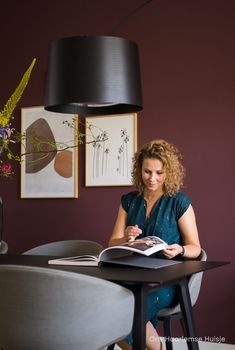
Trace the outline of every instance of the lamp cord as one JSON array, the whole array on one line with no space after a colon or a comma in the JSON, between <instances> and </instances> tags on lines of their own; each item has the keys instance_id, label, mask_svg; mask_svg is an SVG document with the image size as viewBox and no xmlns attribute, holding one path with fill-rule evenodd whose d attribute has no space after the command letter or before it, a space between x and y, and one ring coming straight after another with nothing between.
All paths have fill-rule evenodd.
<instances>
[{"instance_id":1,"label":"lamp cord","mask_svg":"<svg viewBox=\"0 0 235 350\"><path fill-rule=\"evenodd\" d=\"M147 5L154 0L148 0L144 2L137 7L129 13L126 15L114 26L109 35L111 35L115 33L123 24L124 23L132 16L137 12Z\"/></svg>"}]
</instances>

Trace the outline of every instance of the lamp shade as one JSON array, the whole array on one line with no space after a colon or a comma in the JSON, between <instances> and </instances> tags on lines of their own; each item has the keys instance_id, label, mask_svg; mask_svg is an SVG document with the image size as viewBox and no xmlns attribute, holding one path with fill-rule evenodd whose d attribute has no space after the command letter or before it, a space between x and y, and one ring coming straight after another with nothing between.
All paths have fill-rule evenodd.
<instances>
[{"instance_id":1,"label":"lamp shade","mask_svg":"<svg viewBox=\"0 0 235 350\"><path fill-rule=\"evenodd\" d=\"M76 37L63 38L54 41L50 44L45 103L45 109L49 111L64 113L77 113L82 115L95 114L113 114L133 112L138 111L142 109L142 97L138 47L136 43L123 38L108 36L80 36Z\"/></svg>"}]
</instances>

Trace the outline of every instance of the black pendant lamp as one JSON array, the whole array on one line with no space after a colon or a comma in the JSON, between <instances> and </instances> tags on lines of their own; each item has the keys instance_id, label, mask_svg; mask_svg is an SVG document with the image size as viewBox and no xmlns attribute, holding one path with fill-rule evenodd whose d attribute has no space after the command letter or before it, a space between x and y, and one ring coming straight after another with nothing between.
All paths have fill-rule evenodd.
<instances>
[{"instance_id":1,"label":"black pendant lamp","mask_svg":"<svg viewBox=\"0 0 235 350\"><path fill-rule=\"evenodd\" d=\"M45 109L49 111L84 115L107 114L119 114L139 111L143 108L142 103L142 97L140 71L138 48L137 44L126 39L112 36L79 36L59 39L52 42L49 51L49 56L45 105Z\"/></svg>"}]
</instances>

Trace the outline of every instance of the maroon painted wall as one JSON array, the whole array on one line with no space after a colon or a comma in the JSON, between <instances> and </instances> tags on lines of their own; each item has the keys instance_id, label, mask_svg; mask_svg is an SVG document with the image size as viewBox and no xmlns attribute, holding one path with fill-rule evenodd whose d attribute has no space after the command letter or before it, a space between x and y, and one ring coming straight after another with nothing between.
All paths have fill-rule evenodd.
<instances>
[{"instance_id":1,"label":"maroon painted wall","mask_svg":"<svg viewBox=\"0 0 235 350\"><path fill-rule=\"evenodd\" d=\"M234 272L235 217L234 212L234 154L235 100L234 96L235 80L235 2L230 0L155 0L131 18L118 31L115 35L125 37L138 43L140 52L144 101L144 110L138 115L138 146L154 138L164 138L176 144L183 153L187 174L185 190L192 199L196 214L202 245L206 250L210 260L230 260L231 265L205 273L199 302L194 309L198 333L202 337L224 336L227 343L235 343L232 317L235 313L234 300L235 291ZM15 113L15 126L20 129L20 107L43 105L43 101L48 45L54 39L68 36L94 34L107 35L119 20L142 2L138 0L59 0L41 1L24 0L16 2L5 2L1 4L0 39L0 106L2 107L19 81L21 76L33 58L38 59L29 85ZM130 190L130 187L84 188L84 145L79 148L79 199L20 199L20 186L19 169L16 167L16 175L12 180L0 179L0 193L3 197L5 208L5 238L9 245L11 253L19 253L29 248L48 241L77 238L95 240L106 245L114 223L121 194Z\"/></svg>"}]
</instances>

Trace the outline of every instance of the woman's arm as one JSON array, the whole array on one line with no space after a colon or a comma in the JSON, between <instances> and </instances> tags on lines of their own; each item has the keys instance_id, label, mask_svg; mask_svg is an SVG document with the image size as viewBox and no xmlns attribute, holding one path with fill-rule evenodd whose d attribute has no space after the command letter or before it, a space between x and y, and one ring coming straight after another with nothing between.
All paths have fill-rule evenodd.
<instances>
[{"instance_id":1,"label":"woman's arm","mask_svg":"<svg viewBox=\"0 0 235 350\"><path fill-rule=\"evenodd\" d=\"M182 215L178 221L179 228L182 236L183 246L185 251L183 257L188 258L195 258L199 256L201 251L200 243L198 233L196 222L195 214L192 206L190 205L184 214ZM164 255L169 258L173 258L182 252L182 246L176 244L168 245L168 249L164 250Z\"/></svg>"},{"instance_id":2,"label":"woman's arm","mask_svg":"<svg viewBox=\"0 0 235 350\"><path fill-rule=\"evenodd\" d=\"M118 213L118 214L114 228L111 237L109 241L109 246L112 246L121 244L130 240L131 240L135 239L138 235L142 233L142 231L137 227L139 226L127 226L126 228L127 220L127 214L125 210L124 210L122 206L120 206Z\"/></svg>"}]
</instances>

